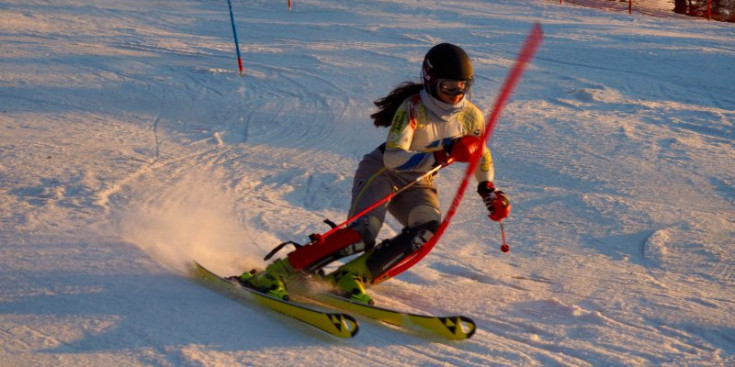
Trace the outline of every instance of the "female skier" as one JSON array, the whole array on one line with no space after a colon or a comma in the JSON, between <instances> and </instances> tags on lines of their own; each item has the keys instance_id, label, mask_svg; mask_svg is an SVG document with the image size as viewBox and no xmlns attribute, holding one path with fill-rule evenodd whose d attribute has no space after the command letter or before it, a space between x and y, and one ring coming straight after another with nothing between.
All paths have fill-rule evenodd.
<instances>
[{"instance_id":1,"label":"female skier","mask_svg":"<svg viewBox=\"0 0 735 367\"><path fill-rule=\"evenodd\" d=\"M480 137L484 130L484 119L481 111L466 98L473 84L473 67L467 54L459 47L446 42L432 47L425 56L422 67L422 83L407 82L398 86L385 97L373 102L379 110L370 116L377 127L389 127L387 141L362 158L354 176L349 217L359 213L374 203L417 179L438 165L446 166L454 161L467 162L477 149L482 149L482 160L473 174L479 183L478 192L490 213L491 220L501 221L509 214L511 207L507 196L493 186L494 172L490 151ZM370 211L343 228L323 238L318 238L288 254L286 258L275 260L261 272L251 271L239 276L243 283L279 298L287 298L286 281L300 273L314 273L334 260L360 252L364 253L325 277L336 287L339 293L357 302L372 304L372 299L364 290L374 280L417 251L433 236L440 224L441 212L432 174L395 196L390 202ZM384 221L387 211L405 227L401 233L376 245L376 238Z\"/></svg>"}]
</instances>

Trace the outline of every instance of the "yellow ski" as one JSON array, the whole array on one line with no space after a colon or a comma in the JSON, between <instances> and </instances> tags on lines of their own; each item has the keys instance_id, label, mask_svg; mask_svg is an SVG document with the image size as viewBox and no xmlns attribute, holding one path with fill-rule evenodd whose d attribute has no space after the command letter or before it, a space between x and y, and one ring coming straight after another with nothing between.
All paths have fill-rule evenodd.
<instances>
[{"instance_id":1,"label":"yellow ski","mask_svg":"<svg viewBox=\"0 0 735 367\"><path fill-rule=\"evenodd\" d=\"M264 307L280 312L335 336L345 338L350 338L355 336L359 329L358 322L350 315L343 313L336 313L317 310L301 304L272 297L265 294L229 281L215 274L194 261L190 268L190 275L200 283L219 292L229 296L234 299L247 302L254 302Z\"/></svg>"},{"instance_id":2,"label":"yellow ski","mask_svg":"<svg viewBox=\"0 0 735 367\"><path fill-rule=\"evenodd\" d=\"M304 293L299 295L344 311L350 312L406 329L422 333L427 333L450 340L464 340L469 338L476 332L476 326L473 320L464 316L434 316L409 313L360 303L329 293L320 293L312 294Z\"/></svg>"}]
</instances>

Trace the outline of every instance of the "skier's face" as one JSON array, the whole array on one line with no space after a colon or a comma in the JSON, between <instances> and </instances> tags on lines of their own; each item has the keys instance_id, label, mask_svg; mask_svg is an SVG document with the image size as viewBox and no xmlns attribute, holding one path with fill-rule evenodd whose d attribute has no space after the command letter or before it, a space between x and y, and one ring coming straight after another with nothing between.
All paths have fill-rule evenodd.
<instances>
[{"instance_id":1,"label":"skier's face","mask_svg":"<svg viewBox=\"0 0 735 367\"><path fill-rule=\"evenodd\" d=\"M442 79L437 83L438 95L439 99L446 103L454 105L460 102L464 97L471 84L471 81Z\"/></svg>"}]
</instances>

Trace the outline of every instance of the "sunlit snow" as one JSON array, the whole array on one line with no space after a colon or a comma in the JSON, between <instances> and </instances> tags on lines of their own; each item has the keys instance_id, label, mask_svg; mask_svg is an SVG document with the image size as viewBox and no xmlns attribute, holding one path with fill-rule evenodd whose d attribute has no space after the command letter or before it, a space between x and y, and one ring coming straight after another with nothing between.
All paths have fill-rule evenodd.
<instances>
[{"instance_id":1,"label":"sunlit snow","mask_svg":"<svg viewBox=\"0 0 735 367\"><path fill-rule=\"evenodd\" d=\"M227 5L225 0L53 0L5 0L0 9L0 366L734 366L735 354L735 26L677 15L659 16L604 11L551 1L471 0L294 1L290 12L285 1L233 1L246 75L239 77ZM478 333L468 341L448 343L406 333L361 318L360 334L349 340L336 339L276 313L232 301L187 279L183 265L193 258L225 276L265 264L261 257L282 241L306 242L309 234L328 230L322 219L345 220L352 175L361 157L385 140L386 130L372 127L373 101L404 80L418 80L423 53L439 41L462 45L474 60L476 80L472 98L487 114L527 32L536 21L542 24L546 38L503 113L490 144L496 167L496 184L510 195L514 209L506 225L511 252L500 253L501 235L471 187L444 238L419 265L371 290L379 304L414 312L467 315L477 321ZM463 171L459 163L443 171L437 179L443 206L447 208ZM402 229L390 219L379 236L386 239Z\"/></svg>"}]
</instances>

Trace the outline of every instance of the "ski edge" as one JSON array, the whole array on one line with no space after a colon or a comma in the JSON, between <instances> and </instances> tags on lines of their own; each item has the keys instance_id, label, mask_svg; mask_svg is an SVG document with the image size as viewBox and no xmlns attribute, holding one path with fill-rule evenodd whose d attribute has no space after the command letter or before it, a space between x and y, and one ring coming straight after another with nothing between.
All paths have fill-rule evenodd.
<instances>
[{"instance_id":1,"label":"ski edge","mask_svg":"<svg viewBox=\"0 0 735 367\"><path fill-rule=\"evenodd\" d=\"M286 315L332 335L343 338L353 338L359 330L359 322L352 316L345 313L318 310L299 303L275 298L252 289L235 285L204 267L196 261L192 261L189 267L189 273L195 280L209 288L236 300L248 303L254 302L259 305Z\"/></svg>"}]
</instances>

